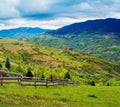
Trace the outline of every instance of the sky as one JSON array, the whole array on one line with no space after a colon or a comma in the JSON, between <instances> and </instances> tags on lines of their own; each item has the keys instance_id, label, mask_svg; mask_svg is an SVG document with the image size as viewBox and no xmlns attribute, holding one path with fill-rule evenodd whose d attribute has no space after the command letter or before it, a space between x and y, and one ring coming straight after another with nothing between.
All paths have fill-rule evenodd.
<instances>
[{"instance_id":1,"label":"sky","mask_svg":"<svg viewBox=\"0 0 120 107\"><path fill-rule=\"evenodd\" d=\"M100 19L111 18L120 18L120 0L0 0L0 29L7 29L19 27L38 27L46 29L56 29L64 26L67 25L78 22L82 22L88 20Z\"/></svg>"}]
</instances>

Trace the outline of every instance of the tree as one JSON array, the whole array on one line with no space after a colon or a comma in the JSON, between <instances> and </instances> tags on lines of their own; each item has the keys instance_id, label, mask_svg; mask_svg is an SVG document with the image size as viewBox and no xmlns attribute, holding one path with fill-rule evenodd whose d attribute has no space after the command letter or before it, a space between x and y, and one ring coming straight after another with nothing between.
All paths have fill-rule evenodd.
<instances>
[{"instance_id":1,"label":"tree","mask_svg":"<svg viewBox=\"0 0 120 107\"><path fill-rule=\"evenodd\" d=\"M26 75L28 77L33 77L33 75L31 71L31 68L28 68Z\"/></svg>"},{"instance_id":2,"label":"tree","mask_svg":"<svg viewBox=\"0 0 120 107\"><path fill-rule=\"evenodd\" d=\"M66 72L64 79L71 79L69 72Z\"/></svg>"},{"instance_id":3,"label":"tree","mask_svg":"<svg viewBox=\"0 0 120 107\"><path fill-rule=\"evenodd\" d=\"M44 79L45 77L43 71L42 74L41 78Z\"/></svg>"},{"instance_id":4,"label":"tree","mask_svg":"<svg viewBox=\"0 0 120 107\"><path fill-rule=\"evenodd\" d=\"M52 74L50 76L51 81L52 80L54 79L54 78Z\"/></svg>"},{"instance_id":5,"label":"tree","mask_svg":"<svg viewBox=\"0 0 120 107\"><path fill-rule=\"evenodd\" d=\"M2 68L2 64L0 64L0 71Z\"/></svg>"},{"instance_id":6,"label":"tree","mask_svg":"<svg viewBox=\"0 0 120 107\"><path fill-rule=\"evenodd\" d=\"M8 57L6 60L5 66L9 71L11 66L9 59Z\"/></svg>"}]
</instances>

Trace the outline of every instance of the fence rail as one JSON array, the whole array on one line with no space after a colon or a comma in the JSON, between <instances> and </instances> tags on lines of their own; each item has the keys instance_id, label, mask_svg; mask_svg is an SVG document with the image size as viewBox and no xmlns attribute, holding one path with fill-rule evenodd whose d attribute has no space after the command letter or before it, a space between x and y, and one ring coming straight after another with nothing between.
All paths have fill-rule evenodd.
<instances>
[{"instance_id":1,"label":"fence rail","mask_svg":"<svg viewBox=\"0 0 120 107\"><path fill-rule=\"evenodd\" d=\"M1 85L6 84L18 84L20 86L36 86L34 87L39 86L47 86L45 87L52 86L60 85L75 84L80 84L77 82L65 79L64 80L58 79L41 79L33 77L34 78L26 77L0 77L0 83Z\"/></svg>"}]
</instances>

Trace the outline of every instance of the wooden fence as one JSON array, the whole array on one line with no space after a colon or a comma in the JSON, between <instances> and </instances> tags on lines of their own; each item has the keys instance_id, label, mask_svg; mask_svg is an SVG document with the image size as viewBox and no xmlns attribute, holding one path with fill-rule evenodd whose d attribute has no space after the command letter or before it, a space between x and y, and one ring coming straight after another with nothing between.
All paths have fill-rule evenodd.
<instances>
[{"instance_id":1,"label":"wooden fence","mask_svg":"<svg viewBox=\"0 0 120 107\"><path fill-rule=\"evenodd\" d=\"M36 86L34 87L39 86L47 86L45 87L52 86L60 85L75 84L80 84L77 82L65 79L64 80L58 79L41 79L33 77L34 78L26 77L21 77L23 76L19 77L20 76L16 77L0 77L0 83L1 85L6 84L18 84L20 86Z\"/></svg>"}]
</instances>

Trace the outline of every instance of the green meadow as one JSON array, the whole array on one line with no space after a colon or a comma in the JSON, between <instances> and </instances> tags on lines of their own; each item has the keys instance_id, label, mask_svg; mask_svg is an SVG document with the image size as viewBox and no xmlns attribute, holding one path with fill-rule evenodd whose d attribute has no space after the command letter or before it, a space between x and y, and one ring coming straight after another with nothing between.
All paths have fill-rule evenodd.
<instances>
[{"instance_id":1,"label":"green meadow","mask_svg":"<svg viewBox=\"0 0 120 107\"><path fill-rule=\"evenodd\" d=\"M118 86L93 86L75 85L61 86L47 87L49 88L43 87L22 87L15 85L3 85L5 86L0 86L0 106L3 107L120 107L120 87Z\"/></svg>"}]
</instances>

